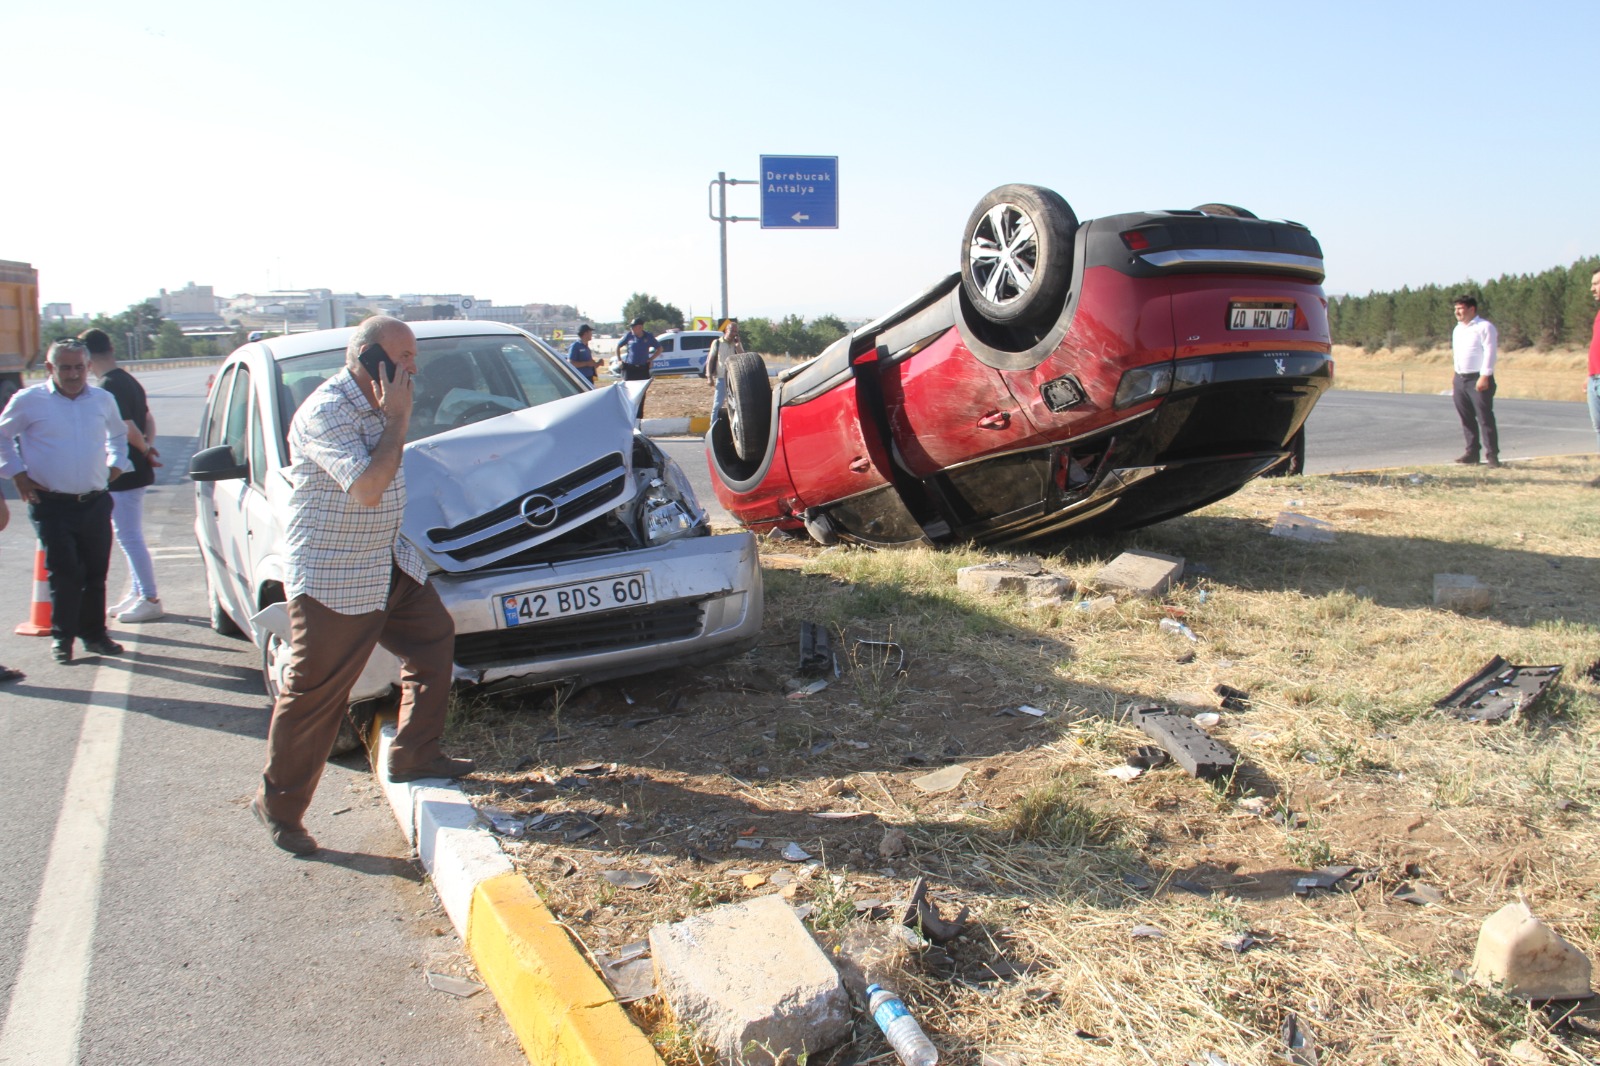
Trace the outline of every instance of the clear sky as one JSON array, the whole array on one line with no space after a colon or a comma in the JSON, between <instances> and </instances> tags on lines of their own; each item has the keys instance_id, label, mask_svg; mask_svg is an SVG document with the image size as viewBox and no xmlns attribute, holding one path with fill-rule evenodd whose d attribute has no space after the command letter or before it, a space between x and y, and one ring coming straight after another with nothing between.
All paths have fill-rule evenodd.
<instances>
[{"instance_id":1,"label":"clear sky","mask_svg":"<svg viewBox=\"0 0 1600 1066\"><path fill-rule=\"evenodd\" d=\"M1326 252L1329 292L1356 292L1540 270L1600 251L1595 65L1600 5L1543 2L1229 3L936 2L635 3L468 0L459 3L10 0L0 6L0 45L6 58L0 255L39 267L43 299L106 312L193 280L223 294L306 286L372 293L468 293L500 303L567 302L596 319L616 319L628 294L644 290L693 314L720 311L717 228L707 217L707 183L718 174L754 179L761 153L839 156L840 226L834 231L761 230L754 222L729 227L732 313L875 316L957 268L962 224L989 188L1018 180L1056 188L1082 217L1219 200L1310 225ZM729 190L734 213L757 214L755 189Z\"/></svg>"}]
</instances>

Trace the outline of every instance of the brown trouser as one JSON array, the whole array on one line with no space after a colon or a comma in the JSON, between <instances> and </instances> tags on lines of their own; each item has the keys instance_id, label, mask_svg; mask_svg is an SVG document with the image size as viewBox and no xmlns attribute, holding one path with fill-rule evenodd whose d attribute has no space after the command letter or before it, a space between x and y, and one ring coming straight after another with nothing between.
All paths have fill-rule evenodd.
<instances>
[{"instance_id":1,"label":"brown trouser","mask_svg":"<svg viewBox=\"0 0 1600 1066\"><path fill-rule=\"evenodd\" d=\"M263 774L265 807L273 819L299 827L335 742L351 689L378 644L402 660L402 693L397 730L388 761L394 770L425 766L439 757L452 673L454 626L432 585L420 585L396 568L386 609L355 615L337 613L309 596L294 596L287 605L290 622L290 659L283 689L274 706L267 739L267 762Z\"/></svg>"}]
</instances>

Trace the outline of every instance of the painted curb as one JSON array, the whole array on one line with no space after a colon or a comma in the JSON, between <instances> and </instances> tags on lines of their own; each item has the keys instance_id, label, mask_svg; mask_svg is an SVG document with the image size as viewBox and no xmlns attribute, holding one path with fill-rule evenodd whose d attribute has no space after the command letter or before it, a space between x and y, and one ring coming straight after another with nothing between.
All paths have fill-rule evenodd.
<instances>
[{"instance_id":1,"label":"painted curb","mask_svg":"<svg viewBox=\"0 0 1600 1066\"><path fill-rule=\"evenodd\" d=\"M368 758L401 828L421 860L450 919L533 1066L665 1066L646 1036L633 1022L568 933L502 851L497 839L480 823L475 809L461 787L435 779L405 783L390 782L385 769L395 729L391 718L376 720L367 745Z\"/></svg>"},{"instance_id":2,"label":"painted curb","mask_svg":"<svg viewBox=\"0 0 1600 1066\"><path fill-rule=\"evenodd\" d=\"M689 436L703 436L709 429L710 419L707 414L687 417L671 418L653 418L641 419L640 424L642 430L648 437Z\"/></svg>"}]
</instances>

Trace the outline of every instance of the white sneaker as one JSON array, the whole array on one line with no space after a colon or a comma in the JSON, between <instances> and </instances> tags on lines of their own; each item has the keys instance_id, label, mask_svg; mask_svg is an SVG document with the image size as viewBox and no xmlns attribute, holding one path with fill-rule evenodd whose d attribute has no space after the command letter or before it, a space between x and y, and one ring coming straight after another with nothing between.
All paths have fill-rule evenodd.
<instances>
[{"instance_id":1,"label":"white sneaker","mask_svg":"<svg viewBox=\"0 0 1600 1066\"><path fill-rule=\"evenodd\" d=\"M111 618L116 618L125 611L129 610L139 603L141 598L137 593L130 591L121 601L108 608L107 615Z\"/></svg>"},{"instance_id":2,"label":"white sneaker","mask_svg":"<svg viewBox=\"0 0 1600 1066\"><path fill-rule=\"evenodd\" d=\"M165 612L158 600L140 598L133 606L117 614L117 620L124 623L136 623L154 620L163 616Z\"/></svg>"}]
</instances>

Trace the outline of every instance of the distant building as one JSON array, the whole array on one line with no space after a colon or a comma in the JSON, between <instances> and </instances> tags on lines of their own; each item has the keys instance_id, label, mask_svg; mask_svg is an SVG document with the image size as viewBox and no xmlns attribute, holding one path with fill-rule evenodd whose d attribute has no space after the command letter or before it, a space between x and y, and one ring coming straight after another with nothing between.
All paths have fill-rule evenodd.
<instances>
[{"instance_id":1,"label":"distant building","mask_svg":"<svg viewBox=\"0 0 1600 1066\"><path fill-rule=\"evenodd\" d=\"M162 289L155 301L163 318L185 327L207 327L224 325L220 312L222 303L214 294L212 286L197 286L191 281L183 289L174 291Z\"/></svg>"},{"instance_id":2,"label":"distant building","mask_svg":"<svg viewBox=\"0 0 1600 1066\"><path fill-rule=\"evenodd\" d=\"M62 321L73 317L71 303L48 303L43 306L42 316L45 320L54 321Z\"/></svg>"}]
</instances>

